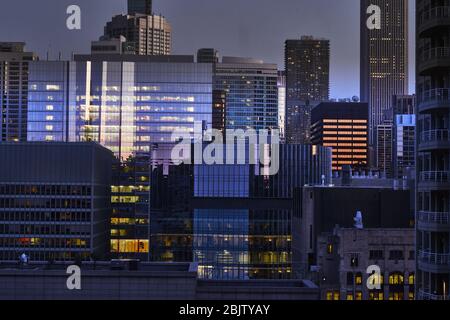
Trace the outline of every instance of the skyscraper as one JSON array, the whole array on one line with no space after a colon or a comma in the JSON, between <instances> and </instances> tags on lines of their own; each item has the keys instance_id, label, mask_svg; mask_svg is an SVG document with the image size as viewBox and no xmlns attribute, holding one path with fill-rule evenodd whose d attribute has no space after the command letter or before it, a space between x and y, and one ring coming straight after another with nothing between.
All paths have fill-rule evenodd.
<instances>
[{"instance_id":1,"label":"skyscraper","mask_svg":"<svg viewBox=\"0 0 450 320\"><path fill-rule=\"evenodd\" d=\"M370 160L373 166L375 163L377 132L377 126L383 123L386 110L392 110L392 95L408 94L408 0L361 0L361 43L360 89L361 101L369 103L369 142L372 148ZM367 21L373 12L368 10L371 5L379 6L381 10L381 29L368 29Z\"/></svg>"},{"instance_id":2,"label":"skyscraper","mask_svg":"<svg viewBox=\"0 0 450 320\"><path fill-rule=\"evenodd\" d=\"M148 13L148 9L142 9L148 7L147 3L144 7L140 4L145 1L129 1L129 13L126 15L117 15L113 17L111 21L107 23L104 29L104 38L116 39L122 36L127 39L124 45L123 52L132 52L137 55L171 55L171 36L172 30L171 26L165 17Z\"/></svg>"},{"instance_id":3,"label":"skyscraper","mask_svg":"<svg viewBox=\"0 0 450 320\"><path fill-rule=\"evenodd\" d=\"M334 171L341 171L343 166L347 165L357 169L364 169L367 167L368 139L368 108L366 103L354 103L346 102L342 103L330 102L322 102L312 110L311 142L316 145L320 145L332 148L333 156L333 161L332 163Z\"/></svg>"},{"instance_id":4,"label":"skyscraper","mask_svg":"<svg viewBox=\"0 0 450 320\"><path fill-rule=\"evenodd\" d=\"M155 246L150 248L152 259L156 261L171 261L175 262L192 261L199 263L199 276L206 279L223 280L252 279L288 279L293 277L291 266L291 223L295 205L293 199L300 187L308 184L331 183L331 150L322 146L281 144L278 151L280 167L278 173L272 176L260 175L261 164L251 164L249 153L243 157L246 161L232 164L203 164L170 166L165 170L163 164L152 171L152 188L151 243ZM230 150L220 145L224 153Z\"/></svg>"},{"instance_id":5,"label":"skyscraper","mask_svg":"<svg viewBox=\"0 0 450 320\"><path fill-rule=\"evenodd\" d=\"M128 13L129 15L133 15L137 13L139 14L152 15L152 0L128 0Z\"/></svg>"},{"instance_id":6,"label":"skyscraper","mask_svg":"<svg viewBox=\"0 0 450 320\"><path fill-rule=\"evenodd\" d=\"M120 161L117 175L112 186L112 215L111 224L112 252L114 257L131 257L145 259L149 256L150 166L153 148L174 144L173 132L193 134L195 123L203 123L210 128L212 123L212 64L195 64L193 56L160 56L108 55L96 54L84 56L75 56L75 61L45 61L33 62L30 66L30 78L28 138L31 141L96 141L111 150Z\"/></svg>"},{"instance_id":7,"label":"skyscraper","mask_svg":"<svg viewBox=\"0 0 450 320\"><path fill-rule=\"evenodd\" d=\"M417 183L417 228L416 249L418 262L417 267L417 290L419 299L434 300L450 300L449 288L450 280L450 131L450 50L449 46L450 30L450 6L448 2L438 2L426 0L416 0L417 18L417 68L416 89L418 102L417 111Z\"/></svg>"},{"instance_id":8,"label":"skyscraper","mask_svg":"<svg viewBox=\"0 0 450 320\"><path fill-rule=\"evenodd\" d=\"M416 130L416 96L412 95L402 95L393 97L394 101L393 108L393 150L392 154L394 178L401 178L408 176L409 170L415 169L415 154L416 148L415 144Z\"/></svg>"},{"instance_id":9,"label":"skyscraper","mask_svg":"<svg viewBox=\"0 0 450 320\"><path fill-rule=\"evenodd\" d=\"M38 59L37 55L33 53L24 51L25 43L1 43L0 45L0 141L26 141L27 133L27 116L28 94L28 70L29 62Z\"/></svg>"},{"instance_id":10,"label":"skyscraper","mask_svg":"<svg viewBox=\"0 0 450 320\"><path fill-rule=\"evenodd\" d=\"M378 168L383 176L386 177L391 178L393 174L393 125L392 121L385 121L377 126L377 162Z\"/></svg>"},{"instance_id":11,"label":"skyscraper","mask_svg":"<svg viewBox=\"0 0 450 320\"><path fill-rule=\"evenodd\" d=\"M230 57L223 57L221 63L215 64L214 83L214 89L225 93L225 129L241 129L245 130L250 129L258 130L265 129L278 129L278 90L277 85L278 73L276 64L269 64L257 59Z\"/></svg>"},{"instance_id":12,"label":"skyscraper","mask_svg":"<svg viewBox=\"0 0 450 320\"><path fill-rule=\"evenodd\" d=\"M150 152L150 146L154 143L162 144L174 142L171 134L176 130L193 134L195 122L205 122L207 126L211 127L212 83L212 64L195 64L193 56L132 56L94 54L96 55L75 55L75 61L43 61L35 62L30 65L30 78L28 138L31 141L95 141L110 149L119 159L124 160L136 152Z\"/></svg>"},{"instance_id":13,"label":"skyscraper","mask_svg":"<svg viewBox=\"0 0 450 320\"><path fill-rule=\"evenodd\" d=\"M329 40L321 39L316 39L310 36L304 36L299 40L287 40L285 44L286 93L286 113L285 117L286 135L286 143L309 143L310 139L311 109L320 102L329 100L330 43Z\"/></svg>"}]
</instances>

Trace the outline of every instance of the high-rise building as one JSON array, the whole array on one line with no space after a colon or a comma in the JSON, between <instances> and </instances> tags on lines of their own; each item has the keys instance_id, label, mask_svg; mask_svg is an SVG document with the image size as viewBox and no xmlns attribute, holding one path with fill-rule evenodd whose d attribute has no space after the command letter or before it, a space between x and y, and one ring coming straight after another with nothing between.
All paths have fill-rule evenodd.
<instances>
[{"instance_id":1,"label":"high-rise building","mask_svg":"<svg viewBox=\"0 0 450 320\"><path fill-rule=\"evenodd\" d=\"M113 17L111 21L107 23L104 29L104 36L112 39L116 39L122 36L126 38L123 48L123 52L132 52L137 55L171 55L171 40L172 28L166 18L160 15L136 13L125 15L117 15Z\"/></svg>"},{"instance_id":2,"label":"high-rise building","mask_svg":"<svg viewBox=\"0 0 450 320\"><path fill-rule=\"evenodd\" d=\"M172 136L173 131L193 133L195 121L211 127L212 83L212 64L195 64L192 56L166 56L106 55L96 54L94 55L75 55L75 61L45 61L35 62L30 65L30 78L28 138L31 141L95 141L110 149L119 159L124 160L137 152L150 152L150 144L161 144L174 142Z\"/></svg>"},{"instance_id":3,"label":"high-rise building","mask_svg":"<svg viewBox=\"0 0 450 320\"><path fill-rule=\"evenodd\" d=\"M392 109L392 96L408 94L408 0L361 0L360 35L361 33L360 86L361 101L369 103L369 142L372 151L370 158L371 165L375 165L377 134L377 126L383 123L386 111ZM377 5L381 10L381 24L380 29L369 29L367 22L372 11L367 12L371 5Z\"/></svg>"},{"instance_id":4,"label":"high-rise building","mask_svg":"<svg viewBox=\"0 0 450 320\"><path fill-rule=\"evenodd\" d=\"M164 167L162 164L153 170L152 181L152 193L151 236L152 242L155 246L150 249L154 261L196 261L199 265L199 276L204 279L227 280L250 279L288 279L292 277L291 238L291 222L294 205L293 198L297 188L309 184L331 184L331 149L318 146L286 145L282 143L279 147L279 172L272 176L260 175L260 164L251 164L247 156L243 164L201 164Z\"/></svg>"},{"instance_id":5,"label":"high-rise building","mask_svg":"<svg viewBox=\"0 0 450 320\"><path fill-rule=\"evenodd\" d=\"M28 68L29 62L38 59L37 55L33 53L24 51L25 43L20 43L0 42L0 141L26 141L27 133L27 116L28 94Z\"/></svg>"},{"instance_id":6,"label":"high-rise building","mask_svg":"<svg viewBox=\"0 0 450 320\"><path fill-rule=\"evenodd\" d=\"M366 169L368 158L368 108L367 103L339 102L324 102L312 109L311 142L314 144L332 148L333 152L333 171L341 171L344 165L348 165L355 169Z\"/></svg>"},{"instance_id":7,"label":"high-rise building","mask_svg":"<svg viewBox=\"0 0 450 320\"><path fill-rule=\"evenodd\" d=\"M214 90L218 90L225 93L225 129L241 129L245 130L250 129L258 130L265 129L278 129L278 90L277 86L278 72L276 64L268 64L256 59L229 57L223 57L221 62L215 65L214 82Z\"/></svg>"},{"instance_id":8,"label":"high-rise building","mask_svg":"<svg viewBox=\"0 0 450 320\"><path fill-rule=\"evenodd\" d=\"M152 15L152 0L128 0L127 4L128 6L128 14L130 15L139 14Z\"/></svg>"},{"instance_id":9,"label":"high-rise building","mask_svg":"<svg viewBox=\"0 0 450 320\"><path fill-rule=\"evenodd\" d=\"M385 120L383 123L378 125L377 128L377 166L381 174L385 177L391 178L393 174L393 125L392 121Z\"/></svg>"},{"instance_id":10,"label":"high-rise building","mask_svg":"<svg viewBox=\"0 0 450 320\"><path fill-rule=\"evenodd\" d=\"M149 245L150 166L153 149L174 143L178 139L178 135L172 136L175 131L181 134L187 133L193 139L195 122L210 128L212 124L213 73L211 64L195 64L192 56L159 56L113 55L96 54L85 56L75 56L75 61L45 61L35 62L30 65L30 78L28 138L31 141L95 141L110 149L121 162L117 164L118 169L112 187L112 252L115 257L138 257L144 260L149 258Z\"/></svg>"},{"instance_id":11,"label":"high-rise building","mask_svg":"<svg viewBox=\"0 0 450 320\"><path fill-rule=\"evenodd\" d=\"M395 96L393 106L393 150L392 154L393 164L393 170L394 178L401 178L409 175L409 174L415 167L415 153L416 149L415 145L416 129L416 96L412 95L404 95L399 96Z\"/></svg>"},{"instance_id":12,"label":"high-rise building","mask_svg":"<svg viewBox=\"0 0 450 320\"><path fill-rule=\"evenodd\" d=\"M285 44L286 95L285 134L287 143L298 143L302 144L310 142L311 109L320 102L329 100L330 44L329 40L320 39L316 39L310 36L304 36L299 40L287 40Z\"/></svg>"},{"instance_id":13,"label":"high-rise building","mask_svg":"<svg viewBox=\"0 0 450 320\"><path fill-rule=\"evenodd\" d=\"M438 2L426 0L416 0L417 22L417 76L416 80L417 106L417 162L416 166L417 176L417 229L416 248L418 262L417 267L417 287L419 299L436 300L450 300L449 287L450 281L450 130L450 52L448 39L450 38L450 6L448 2Z\"/></svg>"},{"instance_id":14,"label":"high-rise building","mask_svg":"<svg viewBox=\"0 0 450 320\"><path fill-rule=\"evenodd\" d=\"M283 142L285 141L285 130L286 108L286 79L285 72L283 71L279 71L278 74L278 124L280 132L280 137Z\"/></svg>"},{"instance_id":15,"label":"high-rise building","mask_svg":"<svg viewBox=\"0 0 450 320\"><path fill-rule=\"evenodd\" d=\"M105 148L95 143L58 143L24 142L17 143L3 142L0 146L0 260L18 261L20 255L24 253L33 261L66 261L100 259L108 259L109 249L111 209L111 185L113 154Z\"/></svg>"}]
</instances>

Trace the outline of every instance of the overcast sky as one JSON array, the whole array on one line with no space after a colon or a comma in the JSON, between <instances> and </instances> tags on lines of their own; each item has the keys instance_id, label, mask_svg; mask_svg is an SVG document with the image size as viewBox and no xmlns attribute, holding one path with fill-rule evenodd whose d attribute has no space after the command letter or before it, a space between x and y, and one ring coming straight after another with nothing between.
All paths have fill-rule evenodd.
<instances>
[{"instance_id":1,"label":"overcast sky","mask_svg":"<svg viewBox=\"0 0 450 320\"><path fill-rule=\"evenodd\" d=\"M359 0L153 0L155 13L165 15L173 26L173 54L194 54L199 47L213 47L218 49L221 55L233 55L259 58L271 63L277 63L280 69L284 69L284 41L289 38L298 38L302 35L310 35L331 39L331 98L351 97L359 94ZM104 25L113 15L126 11L126 0L0 0L0 41L23 41L27 43L28 50L38 52L43 60L49 50L51 59L55 59L60 51L67 60L71 53L89 53L90 40L95 40L102 34ZM82 10L82 31L70 31L66 29L66 8L71 4L78 4ZM413 17L414 1L410 0L410 92L414 91L414 22Z\"/></svg>"}]
</instances>

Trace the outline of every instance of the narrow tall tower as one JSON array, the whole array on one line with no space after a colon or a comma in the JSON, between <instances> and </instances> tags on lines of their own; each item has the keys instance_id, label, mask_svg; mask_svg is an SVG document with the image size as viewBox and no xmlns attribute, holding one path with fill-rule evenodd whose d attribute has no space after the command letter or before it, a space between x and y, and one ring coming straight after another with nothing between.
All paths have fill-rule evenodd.
<instances>
[{"instance_id":1,"label":"narrow tall tower","mask_svg":"<svg viewBox=\"0 0 450 320\"><path fill-rule=\"evenodd\" d=\"M372 147L371 164L375 165L377 126L384 124L385 119L391 119L393 95L404 95L408 93L408 0L361 0L361 43L360 89L361 101L369 103L369 143ZM369 7L373 5L378 6L381 10L381 29L369 29L366 22L374 12Z\"/></svg>"},{"instance_id":2,"label":"narrow tall tower","mask_svg":"<svg viewBox=\"0 0 450 320\"><path fill-rule=\"evenodd\" d=\"M417 19L417 68L416 89L418 102L417 111L417 198L417 224L416 250L417 254L417 291L419 299L432 300L449 300L450 268L450 124L450 7L448 1L416 0Z\"/></svg>"},{"instance_id":3,"label":"narrow tall tower","mask_svg":"<svg viewBox=\"0 0 450 320\"><path fill-rule=\"evenodd\" d=\"M330 41L323 39L317 39L310 36L304 36L298 40L287 40L285 44L286 91L286 112L285 116L286 134L286 143L298 143L302 144L310 142L311 108L319 103L329 100Z\"/></svg>"}]
</instances>

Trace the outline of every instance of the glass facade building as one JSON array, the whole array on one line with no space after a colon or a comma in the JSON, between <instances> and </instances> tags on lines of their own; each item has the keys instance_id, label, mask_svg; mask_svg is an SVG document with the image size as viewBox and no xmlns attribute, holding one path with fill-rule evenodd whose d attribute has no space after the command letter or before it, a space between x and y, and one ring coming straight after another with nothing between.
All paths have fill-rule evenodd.
<instances>
[{"instance_id":1,"label":"glass facade building","mask_svg":"<svg viewBox=\"0 0 450 320\"><path fill-rule=\"evenodd\" d=\"M278 129L278 100L277 77L277 66L273 64L267 64L255 59L251 59L228 57L223 57L222 62L215 65L214 86L214 90L225 93L225 129L252 129L256 130L267 129Z\"/></svg>"},{"instance_id":2,"label":"glass facade building","mask_svg":"<svg viewBox=\"0 0 450 320\"><path fill-rule=\"evenodd\" d=\"M171 137L173 132L185 133L194 139L194 123L201 123L210 128L212 124L212 64L195 64L191 56L141 57L133 55L97 55L91 56L76 56L73 62L52 62L46 61L34 62L30 67L28 140L33 141L96 141L112 151L118 159L117 170L112 187L113 214L112 219L112 250L115 256L149 258L149 215L151 175L150 166L153 149L157 147L170 146L176 141L176 137ZM165 155L165 159L169 159L170 153Z\"/></svg>"},{"instance_id":3,"label":"glass facade building","mask_svg":"<svg viewBox=\"0 0 450 320\"><path fill-rule=\"evenodd\" d=\"M408 175L409 170L415 169L416 158L415 158L416 146L415 148L416 134L416 96L412 95L394 96L393 113L393 157L393 164L394 178L402 178Z\"/></svg>"},{"instance_id":4,"label":"glass facade building","mask_svg":"<svg viewBox=\"0 0 450 320\"><path fill-rule=\"evenodd\" d=\"M152 193L151 236L156 247L151 249L155 261L194 261L198 263L200 278L221 280L250 279L291 279L291 220L293 212L293 199L297 189L307 184L331 183L331 149L317 146L287 145L280 145L279 154L280 167L278 173L272 176L261 175L260 165L250 163L249 158L242 164L221 164L211 165L203 164L175 166L158 166L153 170Z\"/></svg>"},{"instance_id":5,"label":"glass facade building","mask_svg":"<svg viewBox=\"0 0 450 320\"><path fill-rule=\"evenodd\" d=\"M33 53L24 51L25 43L20 43L0 42L0 141L26 141L27 137L27 119L29 63L38 59L37 55Z\"/></svg>"}]
</instances>

